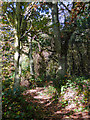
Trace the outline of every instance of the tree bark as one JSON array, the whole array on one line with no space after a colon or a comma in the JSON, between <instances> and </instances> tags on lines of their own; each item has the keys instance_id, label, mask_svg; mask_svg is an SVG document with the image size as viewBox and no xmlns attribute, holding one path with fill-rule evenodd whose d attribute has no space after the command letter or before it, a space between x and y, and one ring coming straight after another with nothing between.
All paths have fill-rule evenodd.
<instances>
[{"instance_id":1,"label":"tree bark","mask_svg":"<svg viewBox=\"0 0 90 120\"><path fill-rule=\"evenodd\" d=\"M32 53L32 37L28 36L29 49L29 54L30 66L30 75L33 76L34 74L34 65Z\"/></svg>"},{"instance_id":2,"label":"tree bark","mask_svg":"<svg viewBox=\"0 0 90 120\"><path fill-rule=\"evenodd\" d=\"M60 38L60 28L58 14L58 4L56 1L53 5L52 3L52 20L53 26L54 40L55 46L55 50L58 55L58 59L59 67L57 73L58 71L58 74L62 76L65 75L65 59L62 55L61 57L61 42L62 42Z\"/></svg>"},{"instance_id":3,"label":"tree bark","mask_svg":"<svg viewBox=\"0 0 90 120\"><path fill-rule=\"evenodd\" d=\"M14 57L15 63L15 73L14 86L14 94L16 92L20 85L20 81L19 70L19 64L20 54L20 50L19 52L20 48L19 50L20 47L20 43L18 42L20 42L17 36L17 32L15 32L15 44L14 42L15 46L15 53Z\"/></svg>"},{"instance_id":4,"label":"tree bark","mask_svg":"<svg viewBox=\"0 0 90 120\"><path fill-rule=\"evenodd\" d=\"M15 48L15 53L14 57L15 61L15 73L14 86L14 93L16 93L16 92L20 86L20 74L19 76L20 70L19 71L20 67L19 65L20 55L20 21L21 23L20 18L21 16L20 15L21 11L19 10L21 9L20 6L20 2L17 2L16 5L16 15L15 20L16 24L15 22L16 26L15 31L14 30L15 38L14 44Z\"/></svg>"}]
</instances>

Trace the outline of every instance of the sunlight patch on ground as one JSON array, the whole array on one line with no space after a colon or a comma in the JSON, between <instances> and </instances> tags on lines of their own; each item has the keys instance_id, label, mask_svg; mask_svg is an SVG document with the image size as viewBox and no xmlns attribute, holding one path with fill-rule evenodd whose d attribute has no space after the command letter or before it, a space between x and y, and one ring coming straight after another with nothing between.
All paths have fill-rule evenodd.
<instances>
[{"instance_id":1,"label":"sunlight patch on ground","mask_svg":"<svg viewBox=\"0 0 90 120\"><path fill-rule=\"evenodd\" d=\"M29 90L31 94L32 93L37 92L37 90L35 89L33 90Z\"/></svg>"},{"instance_id":2,"label":"sunlight patch on ground","mask_svg":"<svg viewBox=\"0 0 90 120\"><path fill-rule=\"evenodd\" d=\"M61 109L60 111L57 111L53 114L61 114L62 113Z\"/></svg>"},{"instance_id":3,"label":"sunlight patch on ground","mask_svg":"<svg viewBox=\"0 0 90 120\"><path fill-rule=\"evenodd\" d=\"M65 100L72 99L74 98L77 93L75 92L77 91L72 90L74 89L68 88L66 92L63 97L64 97Z\"/></svg>"},{"instance_id":4,"label":"sunlight patch on ground","mask_svg":"<svg viewBox=\"0 0 90 120\"><path fill-rule=\"evenodd\" d=\"M49 99L53 97L51 97L42 95L38 95L33 97L36 99Z\"/></svg>"},{"instance_id":5,"label":"sunlight patch on ground","mask_svg":"<svg viewBox=\"0 0 90 120\"><path fill-rule=\"evenodd\" d=\"M50 102L46 104L45 107L47 107L52 104L52 102L56 99L51 100L53 101L48 101Z\"/></svg>"},{"instance_id":6,"label":"sunlight patch on ground","mask_svg":"<svg viewBox=\"0 0 90 120\"><path fill-rule=\"evenodd\" d=\"M65 107L66 110L71 109L72 107L72 109L76 107L76 105L73 101L71 104Z\"/></svg>"},{"instance_id":7,"label":"sunlight patch on ground","mask_svg":"<svg viewBox=\"0 0 90 120\"><path fill-rule=\"evenodd\" d=\"M55 97L54 99L55 93L55 88L53 86L49 85L46 87L37 87L34 89L26 90L25 94L30 96L30 98L26 100L28 101L32 101L33 104L37 103L39 105L43 106L43 109L48 112L50 112L50 119L54 118L58 118L57 119L57 120L60 120L58 119L59 117L62 120L69 119L71 120L76 119L78 120L79 118L84 119L89 119L88 111L86 112L85 112L83 104L81 102L84 96L81 92L81 94L78 94L79 90L78 92L74 87L74 89L71 87L67 88L67 90L63 93L65 94L61 93L63 94L57 99L59 100L57 104L55 101ZM81 111L84 110L84 112Z\"/></svg>"}]
</instances>

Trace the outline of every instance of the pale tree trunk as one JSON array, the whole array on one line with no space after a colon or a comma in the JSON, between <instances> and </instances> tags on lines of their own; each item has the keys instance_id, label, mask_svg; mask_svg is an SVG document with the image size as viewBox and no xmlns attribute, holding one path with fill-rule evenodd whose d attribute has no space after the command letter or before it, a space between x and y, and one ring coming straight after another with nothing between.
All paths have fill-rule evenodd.
<instances>
[{"instance_id":1,"label":"pale tree trunk","mask_svg":"<svg viewBox=\"0 0 90 120\"><path fill-rule=\"evenodd\" d=\"M53 5L52 3L52 18L53 28L54 36L55 50L58 55L58 59L59 67L57 73L58 71L58 74L62 76L65 75L65 59L62 55L61 57L61 42L62 42L60 38L60 29L59 25L58 12L58 4L56 1Z\"/></svg>"},{"instance_id":2,"label":"pale tree trunk","mask_svg":"<svg viewBox=\"0 0 90 120\"><path fill-rule=\"evenodd\" d=\"M19 64L19 73L20 79L21 81L22 71L22 53L20 52L19 55L20 53ZM20 49L21 51L22 46L22 42L20 40Z\"/></svg>"},{"instance_id":3,"label":"pale tree trunk","mask_svg":"<svg viewBox=\"0 0 90 120\"><path fill-rule=\"evenodd\" d=\"M29 49L29 54L30 66L30 75L33 76L34 74L34 65L32 53L32 37L28 36Z\"/></svg>"},{"instance_id":4,"label":"pale tree trunk","mask_svg":"<svg viewBox=\"0 0 90 120\"><path fill-rule=\"evenodd\" d=\"M15 44L14 42L15 48L15 53L14 57L15 63L15 74L14 87L14 91L15 93L18 88L19 88L20 82L19 69L19 61L20 57L19 50L19 40L17 36L17 33L15 33Z\"/></svg>"},{"instance_id":5,"label":"pale tree trunk","mask_svg":"<svg viewBox=\"0 0 90 120\"><path fill-rule=\"evenodd\" d=\"M15 53L14 57L15 61L15 73L14 86L14 93L16 93L16 92L20 86L20 74L19 76L20 71L19 68L20 68L19 64L20 56L20 11L21 13L20 8L20 2L17 2L16 5L16 21L15 25L16 23L16 28L14 32L15 36L14 47L15 45Z\"/></svg>"}]
</instances>

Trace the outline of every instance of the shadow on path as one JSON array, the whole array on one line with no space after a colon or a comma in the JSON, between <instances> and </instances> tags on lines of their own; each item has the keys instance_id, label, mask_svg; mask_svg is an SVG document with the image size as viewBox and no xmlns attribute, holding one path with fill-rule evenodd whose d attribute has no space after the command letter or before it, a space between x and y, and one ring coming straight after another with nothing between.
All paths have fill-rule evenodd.
<instances>
[{"instance_id":1,"label":"shadow on path","mask_svg":"<svg viewBox=\"0 0 90 120\"><path fill-rule=\"evenodd\" d=\"M81 112L74 112L74 110L76 106L75 106L72 108L64 106L64 107L62 106L59 100L55 100L55 94L49 95L50 94L46 94L44 93L48 91L45 90L48 90L44 87L37 87L34 89L32 89L24 91L23 94L24 95L27 102L30 103L32 102L36 107L35 113L34 113L36 117L37 118L33 120L67 120L65 119L74 120L72 119L81 120L89 120L90 117L89 116L87 111ZM59 99L61 99L60 97Z\"/></svg>"}]
</instances>

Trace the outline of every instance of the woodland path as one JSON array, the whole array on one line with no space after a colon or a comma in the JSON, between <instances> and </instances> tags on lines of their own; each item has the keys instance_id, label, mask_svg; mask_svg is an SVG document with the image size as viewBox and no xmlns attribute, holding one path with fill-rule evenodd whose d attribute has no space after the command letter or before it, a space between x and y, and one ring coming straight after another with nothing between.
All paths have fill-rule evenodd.
<instances>
[{"instance_id":1,"label":"woodland path","mask_svg":"<svg viewBox=\"0 0 90 120\"><path fill-rule=\"evenodd\" d=\"M36 117L37 115L37 119L33 119L36 120L68 120L66 119L71 120L88 120L90 119L89 114L87 111L81 112L76 112L73 110L77 108L80 107L74 104L74 103L67 106L62 106L60 102L60 100L63 98L61 97L57 100L55 100L55 94L50 95L48 94L44 94L48 92L47 89L49 86L49 85L46 87L37 87L34 89L27 90L22 94L26 97L26 101L29 103L32 102L35 107L36 111L34 114L35 114ZM72 94L70 93L69 93L67 94Z\"/></svg>"}]
</instances>

